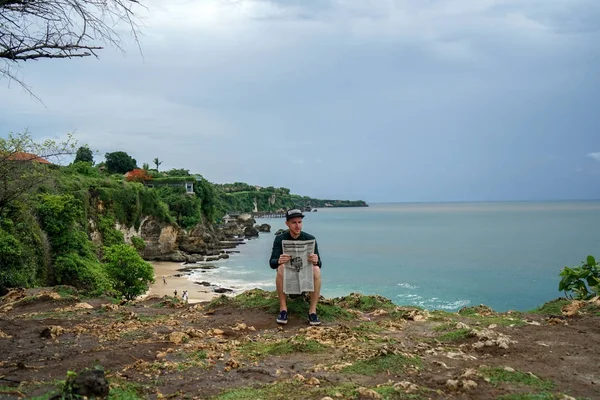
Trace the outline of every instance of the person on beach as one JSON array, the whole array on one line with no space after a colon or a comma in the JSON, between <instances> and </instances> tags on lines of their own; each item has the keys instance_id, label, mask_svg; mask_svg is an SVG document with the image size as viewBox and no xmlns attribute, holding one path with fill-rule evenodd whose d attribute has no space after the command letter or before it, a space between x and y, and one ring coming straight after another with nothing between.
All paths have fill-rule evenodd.
<instances>
[{"instance_id":1,"label":"person on beach","mask_svg":"<svg viewBox=\"0 0 600 400\"><path fill-rule=\"evenodd\" d=\"M183 303L188 303L188 295L187 290L184 290L182 296L182 300L185 302Z\"/></svg>"},{"instance_id":2,"label":"person on beach","mask_svg":"<svg viewBox=\"0 0 600 400\"><path fill-rule=\"evenodd\" d=\"M282 240L315 240L314 254L309 255L308 261L312 263L313 268L314 290L310 296L310 302L308 318L309 325L320 325L320 321L315 310L320 296L321 280L321 268L322 264L315 237L301 230L304 216L300 209L291 209L286 212L286 224L289 229L275 237L269 262L271 268L277 270L276 281L276 285L280 306L280 311L276 320L278 324L286 324L288 320L288 316L286 299L286 295L283 290L283 278L284 264L290 261L291 257L287 254L283 254Z\"/></svg>"},{"instance_id":3,"label":"person on beach","mask_svg":"<svg viewBox=\"0 0 600 400\"><path fill-rule=\"evenodd\" d=\"M164 286L165 285L167 284L166 278L163 274L162 278Z\"/></svg>"}]
</instances>

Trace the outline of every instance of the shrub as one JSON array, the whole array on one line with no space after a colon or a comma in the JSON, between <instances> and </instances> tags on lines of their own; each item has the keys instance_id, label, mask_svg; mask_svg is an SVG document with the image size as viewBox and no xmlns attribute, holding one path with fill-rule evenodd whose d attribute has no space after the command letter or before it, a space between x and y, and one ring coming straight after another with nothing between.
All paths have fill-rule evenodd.
<instances>
[{"instance_id":1,"label":"shrub","mask_svg":"<svg viewBox=\"0 0 600 400\"><path fill-rule=\"evenodd\" d=\"M105 248L104 258L106 271L113 285L114 289L128 300L131 300L147 291L150 283L154 282L154 273L152 265L148 263L141 258L133 247L123 244L119 244Z\"/></svg>"},{"instance_id":2,"label":"shrub","mask_svg":"<svg viewBox=\"0 0 600 400\"><path fill-rule=\"evenodd\" d=\"M587 300L600 294L600 266L592 255L587 257L586 262L582 262L582 266L572 267L564 267L559 274L562 278L559 284L558 291L564 291L566 297Z\"/></svg>"}]
</instances>

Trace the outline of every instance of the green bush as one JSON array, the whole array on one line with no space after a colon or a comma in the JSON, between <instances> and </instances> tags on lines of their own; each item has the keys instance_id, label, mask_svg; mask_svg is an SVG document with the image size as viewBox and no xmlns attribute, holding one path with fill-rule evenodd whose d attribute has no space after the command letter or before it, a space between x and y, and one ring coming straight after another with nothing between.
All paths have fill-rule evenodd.
<instances>
[{"instance_id":1,"label":"green bush","mask_svg":"<svg viewBox=\"0 0 600 400\"><path fill-rule=\"evenodd\" d=\"M600 295L600 266L596 261L594 257L590 255L581 266L573 267L564 267L559 274L562 278L559 284L558 291L564 291L566 297L586 300L594 297Z\"/></svg>"},{"instance_id":2,"label":"green bush","mask_svg":"<svg viewBox=\"0 0 600 400\"><path fill-rule=\"evenodd\" d=\"M146 245L145 241L140 237L136 236L132 236L131 239L131 241L136 250L140 251L145 249Z\"/></svg>"},{"instance_id":3,"label":"green bush","mask_svg":"<svg viewBox=\"0 0 600 400\"><path fill-rule=\"evenodd\" d=\"M147 291L150 283L154 283L154 271L152 265L142 259L133 247L123 244L119 244L105 248L104 257L106 271L112 283L114 289L128 300L131 300Z\"/></svg>"},{"instance_id":4,"label":"green bush","mask_svg":"<svg viewBox=\"0 0 600 400\"><path fill-rule=\"evenodd\" d=\"M102 266L97 259L85 258L75 252L57 257L54 264L54 269L55 279L58 284L73 286L86 292L92 294L100 294L110 290L110 283Z\"/></svg>"}]
</instances>

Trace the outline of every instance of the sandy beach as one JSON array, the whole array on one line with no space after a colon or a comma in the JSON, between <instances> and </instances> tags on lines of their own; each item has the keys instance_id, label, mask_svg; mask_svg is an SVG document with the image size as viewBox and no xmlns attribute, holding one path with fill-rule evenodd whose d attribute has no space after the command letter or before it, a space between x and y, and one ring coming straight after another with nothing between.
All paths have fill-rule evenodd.
<instances>
[{"instance_id":1,"label":"sandy beach","mask_svg":"<svg viewBox=\"0 0 600 400\"><path fill-rule=\"evenodd\" d=\"M173 296L176 289L177 295L180 299L184 289L188 291L189 298L188 302L193 303L209 301L220 295L212 292L210 288L195 284L193 280L188 279L188 275L179 277L173 276L182 273L177 270L183 267L180 263L172 262L149 262L154 266L155 279L155 283L151 285L149 290L144 296L157 295L161 297L166 295ZM165 276L166 284L162 281Z\"/></svg>"}]
</instances>

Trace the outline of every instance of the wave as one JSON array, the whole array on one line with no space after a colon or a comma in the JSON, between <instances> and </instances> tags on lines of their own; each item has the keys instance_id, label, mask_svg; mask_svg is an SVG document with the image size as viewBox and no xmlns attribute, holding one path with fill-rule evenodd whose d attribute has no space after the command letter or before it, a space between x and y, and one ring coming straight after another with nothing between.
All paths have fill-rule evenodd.
<instances>
[{"instance_id":1,"label":"wave","mask_svg":"<svg viewBox=\"0 0 600 400\"><path fill-rule=\"evenodd\" d=\"M398 287L399 286L406 289L417 289L420 287L416 285L411 285L411 284L404 282L400 282L402 283L398 283Z\"/></svg>"}]
</instances>

